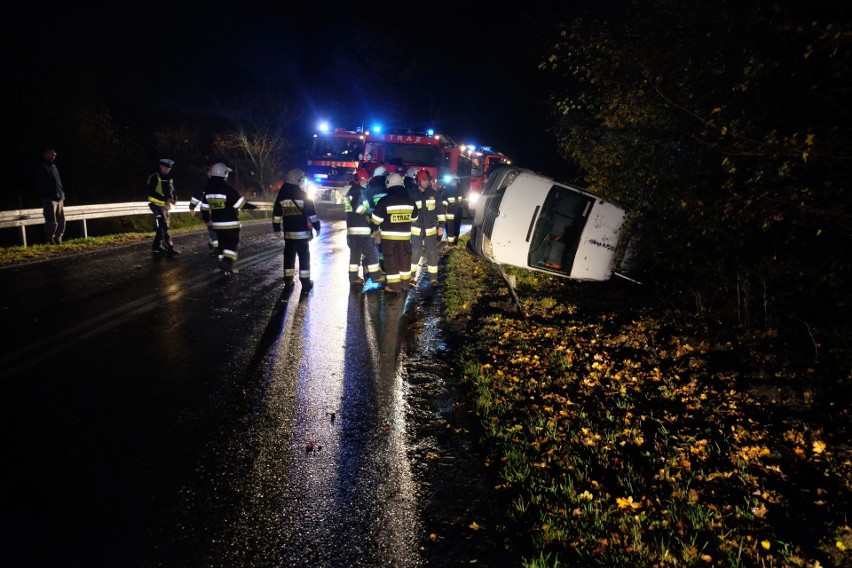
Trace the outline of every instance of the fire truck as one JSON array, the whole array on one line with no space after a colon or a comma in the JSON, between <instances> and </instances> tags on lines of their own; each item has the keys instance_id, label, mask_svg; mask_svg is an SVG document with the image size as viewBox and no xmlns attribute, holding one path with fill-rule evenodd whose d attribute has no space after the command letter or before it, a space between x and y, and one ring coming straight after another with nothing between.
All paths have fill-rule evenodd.
<instances>
[{"instance_id":1,"label":"fire truck","mask_svg":"<svg viewBox=\"0 0 852 568\"><path fill-rule=\"evenodd\" d=\"M409 168L426 169L432 174L433 179L437 180L446 175L454 174L459 177L463 191L468 191L470 187L471 171L471 160L454 140L446 135L429 132L417 132L409 131L402 133L370 134L365 140L363 167L371 174L377 167L382 166L390 173L397 173L404 175Z\"/></svg>"},{"instance_id":2,"label":"fire truck","mask_svg":"<svg viewBox=\"0 0 852 568\"><path fill-rule=\"evenodd\" d=\"M346 190L353 178L354 173L364 156L365 134L339 128L327 132L321 131L314 134L309 147L305 170L305 174L310 184L309 190L317 204L342 205Z\"/></svg>"},{"instance_id":3,"label":"fire truck","mask_svg":"<svg viewBox=\"0 0 852 568\"><path fill-rule=\"evenodd\" d=\"M487 183L489 175L497 168L501 166L507 166L511 164L511 160L504 154L493 150L491 147L485 146L477 149L473 147L466 147L466 153L471 161L471 170L469 200L469 206L474 208L483 189Z\"/></svg>"}]
</instances>

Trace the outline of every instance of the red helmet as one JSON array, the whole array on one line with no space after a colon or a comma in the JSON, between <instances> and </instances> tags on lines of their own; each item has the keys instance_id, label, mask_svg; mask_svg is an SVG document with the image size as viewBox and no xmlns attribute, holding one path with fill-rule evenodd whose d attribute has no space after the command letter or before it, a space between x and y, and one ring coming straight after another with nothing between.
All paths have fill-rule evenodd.
<instances>
[{"instance_id":1,"label":"red helmet","mask_svg":"<svg viewBox=\"0 0 852 568\"><path fill-rule=\"evenodd\" d=\"M362 181L366 181L370 179L370 176L367 170L362 168L358 168L353 175L353 181L359 185Z\"/></svg>"},{"instance_id":2,"label":"red helmet","mask_svg":"<svg viewBox=\"0 0 852 568\"><path fill-rule=\"evenodd\" d=\"M430 182L432 181L432 177L431 173L427 170L425 169L421 169L416 175L416 179L417 183L420 183L424 179L429 181Z\"/></svg>"}]
</instances>

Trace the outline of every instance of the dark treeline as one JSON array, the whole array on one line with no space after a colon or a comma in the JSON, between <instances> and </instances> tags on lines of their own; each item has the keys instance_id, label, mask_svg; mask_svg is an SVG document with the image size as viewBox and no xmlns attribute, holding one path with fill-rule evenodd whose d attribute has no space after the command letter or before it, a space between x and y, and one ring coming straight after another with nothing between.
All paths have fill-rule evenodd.
<instances>
[{"instance_id":1,"label":"dark treeline","mask_svg":"<svg viewBox=\"0 0 852 568\"><path fill-rule=\"evenodd\" d=\"M740 1L657 0L627 3L619 14L590 15L559 23L550 51L542 57L541 68L553 86L548 98L563 157L580 165L580 181L626 206L633 214L648 284L694 311L748 329L779 335L776 348L800 351L803 374L832 388L849 386L852 253L852 193L852 97L852 26L848 2Z\"/></svg>"}]
</instances>

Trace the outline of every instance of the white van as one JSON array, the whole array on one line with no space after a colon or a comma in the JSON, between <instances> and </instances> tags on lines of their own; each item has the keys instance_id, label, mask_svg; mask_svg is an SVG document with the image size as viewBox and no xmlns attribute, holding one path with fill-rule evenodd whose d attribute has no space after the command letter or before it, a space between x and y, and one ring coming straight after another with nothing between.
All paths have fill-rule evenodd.
<instances>
[{"instance_id":1,"label":"white van","mask_svg":"<svg viewBox=\"0 0 852 568\"><path fill-rule=\"evenodd\" d=\"M608 281L622 261L625 236L623 230L625 210L587 191L561 183L526 169L510 167L497 170L491 176L479 199L470 232L469 251L497 263L533 270L582 281Z\"/></svg>"}]
</instances>

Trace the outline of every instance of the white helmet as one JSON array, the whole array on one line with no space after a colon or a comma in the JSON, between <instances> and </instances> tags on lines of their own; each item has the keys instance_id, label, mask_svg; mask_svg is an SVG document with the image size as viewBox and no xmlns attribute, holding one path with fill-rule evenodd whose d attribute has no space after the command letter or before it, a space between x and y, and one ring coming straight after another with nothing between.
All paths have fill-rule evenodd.
<instances>
[{"instance_id":1,"label":"white helmet","mask_svg":"<svg viewBox=\"0 0 852 568\"><path fill-rule=\"evenodd\" d=\"M416 177L418 173L418 169L413 167L412 167L407 170L405 177L412 178L412 179Z\"/></svg>"},{"instance_id":2,"label":"white helmet","mask_svg":"<svg viewBox=\"0 0 852 568\"><path fill-rule=\"evenodd\" d=\"M285 183L296 185L300 185L304 177L303 173L299 168L295 168L288 171L285 176Z\"/></svg>"},{"instance_id":3,"label":"white helmet","mask_svg":"<svg viewBox=\"0 0 852 568\"><path fill-rule=\"evenodd\" d=\"M397 173L391 173L387 178L386 183L386 187L400 186L404 185L404 177Z\"/></svg>"},{"instance_id":4,"label":"white helmet","mask_svg":"<svg viewBox=\"0 0 852 568\"><path fill-rule=\"evenodd\" d=\"M377 177L387 175L387 169L382 166L378 166L373 172L373 177Z\"/></svg>"},{"instance_id":5,"label":"white helmet","mask_svg":"<svg viewBox=\"0 0 852 568\"><path fill-rule=\"evenodd\" d=\"M227 178L232 169L227 166L223 163L220 162L213 165L210 170L210 177L216 177Z\"/></svg>"}]
</instances>

